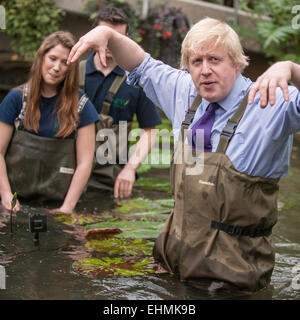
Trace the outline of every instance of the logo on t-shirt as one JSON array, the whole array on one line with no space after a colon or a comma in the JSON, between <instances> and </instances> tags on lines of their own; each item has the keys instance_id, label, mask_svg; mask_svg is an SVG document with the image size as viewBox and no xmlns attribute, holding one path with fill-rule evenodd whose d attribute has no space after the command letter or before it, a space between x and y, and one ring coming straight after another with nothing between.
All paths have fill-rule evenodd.
<instances>
[{"instance_id":1,"label":"logo on t-shirt","mask_svg":"<svg viewBox=\"0 0 300 320\"><path fill-rule=\"evenodd\" d=\"M121 98L115 97L112 103L112 106L116 108L125 109L129 103L130 101L131 100L126 100Z\"/></svg>"}]
</instances>

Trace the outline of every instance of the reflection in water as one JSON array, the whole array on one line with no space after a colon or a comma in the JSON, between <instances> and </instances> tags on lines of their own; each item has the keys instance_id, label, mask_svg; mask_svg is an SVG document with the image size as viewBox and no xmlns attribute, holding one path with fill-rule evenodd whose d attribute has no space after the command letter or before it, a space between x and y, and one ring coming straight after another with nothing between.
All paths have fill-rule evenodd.
<instances>
[{"instance_id":1,"label":"reflection in water","mask_svg":"<svg viewBox=\"0 0 300 320\"><path fill-rule=\"evenodd\" d=\"M276 262L271 283L267 288L255 293L245 292L226 287L223 283L199 281L181 281L167 274L149 274L130 277L118 276L111 277L82 275L74 270L73 263L85 258L100 258L105 256L103 246L95 253L91 254L92 245L86 247L85 230L92 222L116 220L121 224L125 216L132 222L138 213L141 222L151 225L157 226L162 218L167 216L165 212L172 203L168 200L158 202L152 201L145 201L143 205L140 200L133 202L137 207L131 216L113 203L111 195L107 193L90 193L83 197L79 204L78 214L74 215L71 220L63 221L63 217L48 215L48 231L40 235L40 243L36 247L33 242L33 234L29 234L28 217L29 212L40 212L41 205L32 203L21 206L23 210L14 215L14 233L10 235L9 213L0 211L0 264L5 266L7 275L6 290L0 290L0 299L82 299L159 300L180 299L184 300L199 299L300 299L300 286L295 279L300 272L300 240L299 236L300 188L300 134L295 136L295 144L291 161L292 167L288 175L281 182L278 222L274 229L274 238L276 249ZM135 198L144 197L150 199L170 198L170 195L163 191L135 189ZM168 179L168 171L164 169L157 169L151 172L157 173L157 177ZM119 255L124 256L124 247L120 247ZM120 246L128 245L126 241L120 241ZM129 232L136 235L138 230ZM157 203L163 206L158 209ZM130 211L130 207L125 210ZM109 256L114 257L113 253Z\"/></svg>"}]
</instances>

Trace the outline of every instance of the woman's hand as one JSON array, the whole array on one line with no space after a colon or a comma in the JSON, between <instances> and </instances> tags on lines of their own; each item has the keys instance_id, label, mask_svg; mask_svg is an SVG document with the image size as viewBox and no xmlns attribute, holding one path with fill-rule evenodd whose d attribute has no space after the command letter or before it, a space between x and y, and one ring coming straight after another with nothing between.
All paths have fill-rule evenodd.
<instances>
[{"instance_id":1,"label":"woman's hand","mask_svg":"<svg viewBox=\"0 0 300 320\"><path fill-rule=\"evenodd\" d=\"M56 208L52 209L44 208L45 212L47 213L56 214L54 213L59 213L72 214L73 213L73 209L71 208L67 208L63 206L59 207L61 208Z\"/></svg>"},{"instance_id":2,"label":"woman's hand","mask_svg":"<svg viewBox=\"0 0 300 320\"><path fill-rule=\"evenodd\" d=\"M12 211L16 212L20 210L20 204L18 200L17 199L15 205L12 209L12 205L13 195L11 192L6 192L1 195L2 206L3 205L5 209L10 210L14 210Z\"/></svg>"}]
</instances>

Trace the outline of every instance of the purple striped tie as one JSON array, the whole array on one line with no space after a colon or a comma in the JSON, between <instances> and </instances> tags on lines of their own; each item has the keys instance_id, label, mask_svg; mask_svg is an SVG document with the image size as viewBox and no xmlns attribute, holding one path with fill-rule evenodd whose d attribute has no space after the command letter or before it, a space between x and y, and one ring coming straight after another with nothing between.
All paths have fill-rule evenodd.
<instances>
[{"instance_id":1,"label":"purple striped tie","mask_svg":"<svg viewBox=\"0 0 300 320\"><path fill-rule=\"evenodd\" d=\"M207 108L206 111L200 119L195 123L191 129L192 141L192 148L195 149L199 149L199 142L197 145L196 136L196 130L199 129L203 129L204 131L204 152L211 152L212 150L212 146L210 142L210 139L211 131L215 118L215 110L220 106L216 103L210 103Z\"/></svg>"}]
</instances>

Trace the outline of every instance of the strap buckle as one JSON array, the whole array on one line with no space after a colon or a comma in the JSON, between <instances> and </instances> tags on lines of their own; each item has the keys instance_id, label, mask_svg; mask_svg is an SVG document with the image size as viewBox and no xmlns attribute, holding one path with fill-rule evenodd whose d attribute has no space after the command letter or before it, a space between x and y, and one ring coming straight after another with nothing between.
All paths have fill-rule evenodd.
<instances>
[{"instance_id":1,"label":"strap buckle","mask_svg":"<svg viewBox=\"0 0 300 320\"><path fill-rule=\"evenodd\" d=\"M221 134L221 135L225 135L225 136L229 137L230 140L234 134L238 124L229 120L228 121Z\"/></svg>"},{"instance_id":2,"label":"strap buckle","mask_svg":"<svg viewBox=\"0 0 300 320\"><path fill-rule=\"evenodd\" d=\"M228 227L226 231L228 234L233 235L242 235L243 231L243 228L238 226L232 225L228 225Z\"/></svg>"},{"instance_id":3,"label":"strap buckle","mask_svg":"<svg viewBox=\"0 0 300 320\"><path fill-rule=\"evenodd\" d=\"M183 122L182 121L182 125L190 125L192 122L194 118L195 114L195 112L194 111L190 111L188 110L185 115L185 118Z\"/></svg>"},{"instance_id":4,"label":"strap buckle","mask_svg":"<svg viewBox=\"0 0 300 320\"><path fill-rule=\"evenodd\" d=\"M110 92L107 92L106 97L105 95L104 101L105 101L111 104L112 103L114 98L114 94Z\"/></svg>"}]
</instances>

